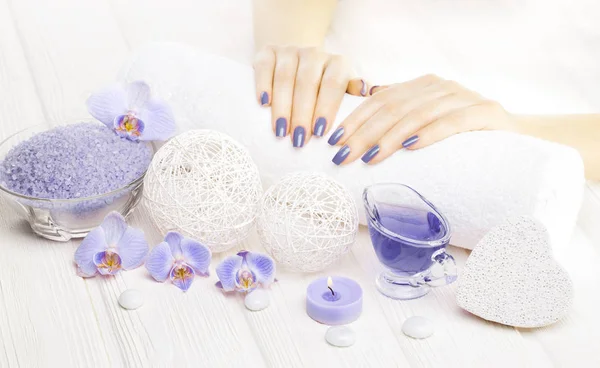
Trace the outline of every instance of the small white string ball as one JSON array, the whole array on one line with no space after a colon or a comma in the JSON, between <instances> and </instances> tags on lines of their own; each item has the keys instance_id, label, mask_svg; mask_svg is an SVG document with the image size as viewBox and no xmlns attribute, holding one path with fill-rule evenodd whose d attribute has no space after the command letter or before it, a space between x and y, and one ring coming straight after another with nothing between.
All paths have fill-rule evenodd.
<instances>
[{"instance_id":1,"label":"small white string ball","mask_svg":"<svg viewBox=\"0 0 600 368\"><path fill-rule=\"evenodd\" d=\"M333 179L318 173L297 172L284 176L280 181L267 190L262 199L257 220L257 232L266 251L283 267L292 271L311 272L322 270L336 261L347 252L355 241L358 229L358 213L356 205L349 191Z\"/></svg>"},{"instance_id":2,"label":"small white string ball","mask_svg":"<svg viewBox=\"0 0 600 368\"><path fill-rule=\"evenodd\" d=\"M174 137L157 151L147 171L144 181L144 192L145 204L155 224L163 234L169 231L177 231L188 237L198 240L215 252L226 251L245 239L253 226L262 192L262 186L258 170L246 148L227 135L212 130L191 130Z\"/></svg>"}]
</instances>

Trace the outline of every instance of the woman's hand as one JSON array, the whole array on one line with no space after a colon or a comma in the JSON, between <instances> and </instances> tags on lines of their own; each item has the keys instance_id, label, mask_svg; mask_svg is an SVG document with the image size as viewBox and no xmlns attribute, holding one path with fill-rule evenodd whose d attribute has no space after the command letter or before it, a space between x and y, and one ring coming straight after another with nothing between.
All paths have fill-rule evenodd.
<instances>
[{"instance_id":1,"label":"woman's hand","mask_svg":"<svg viewBox=\"0 0 600 368\"><path fill-rule=\"evenodd\" d=\"M269 46L258 53L254 63L256 86L256 96L259 103L264 106L271 106L272 118L272 128L276 137L285 137L290 133L294 147L303 147L313 135L320 137L327 133L337 114L340 104L345 93L367 96L370 86L360 78L353 79L353 72L343 57L326 53L317 48L277 47Z\"/></svg>"},{"instance_id":2,"label":"woman's hand","mask_svg":"<svg viewBox=\"0 0 600 368\"><path fill-rule=\"evenodd\" d=\"M373 95L348 116L330 137L329 144L342 146L332 161L337 165L350 163L360 157L366 163L372 164L380 162L401 148L419 149L458 133L477 130L507 129L514 123L511 115L507 113L499 103L485 98L453 81L445 80L434 75L427 75L407 82L374 88Z\"/></svg>"}]
</instances>

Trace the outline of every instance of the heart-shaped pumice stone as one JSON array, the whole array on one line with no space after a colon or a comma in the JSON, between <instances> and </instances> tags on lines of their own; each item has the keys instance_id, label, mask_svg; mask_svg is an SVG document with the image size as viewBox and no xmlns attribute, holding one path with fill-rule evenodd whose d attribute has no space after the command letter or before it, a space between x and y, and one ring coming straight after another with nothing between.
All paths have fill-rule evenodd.
<instances>
[{"instance_id":1,"label":"heart-shaped pumice stone","mask_svg":"<svg viewBox=\"0 0 600 368\"><path fill-rule=\"evenodd\" d=\"M493 229L482 238L470 255L458 280L457 295L457 303L463 309L486 320L517 327L531 328L549 325L559 320L569 309L573 296L573 286L568 274L553 258L548 234L545 227L532 218L518 217Z\"/></svg>"}]
</instances>

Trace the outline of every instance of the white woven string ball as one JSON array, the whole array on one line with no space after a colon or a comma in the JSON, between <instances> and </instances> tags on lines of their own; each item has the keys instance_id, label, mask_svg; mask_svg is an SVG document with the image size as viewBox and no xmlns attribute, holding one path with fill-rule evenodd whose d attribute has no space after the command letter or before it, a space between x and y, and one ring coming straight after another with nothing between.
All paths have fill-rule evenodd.
<instances>
[{"instance_id":1,"label":"white woven string ball","mask_svg":"<svg viewBox=\"0 0 600 368\"><path fill-rule=\"evenodd\" d=\"M298 172L285 176L277 183L267 190L262 199L257 220L257 230L261 241L267 252L283 267L293 271L310 272L322 270L336 261L349 250L355 240L358 229L358 213L356 205L348 190L331 178L317 173Z\"/></svg>"},{"instance_id":2,"label":"white woven string ball","mask_svg":"<svg viewBox=\"0 0 600 368\"><path fill-rule=\"evenodd\" d=\"M146 206L155 224L162 233L175 230L186 236L199 240L214 252L221 252L229 249L246 238L254 222L262 192L262 186L257 168L246 148L227 135L212 130L191 130L174 137L157 151L144 178L144 196Z\"/></svg>"}]
</instances>

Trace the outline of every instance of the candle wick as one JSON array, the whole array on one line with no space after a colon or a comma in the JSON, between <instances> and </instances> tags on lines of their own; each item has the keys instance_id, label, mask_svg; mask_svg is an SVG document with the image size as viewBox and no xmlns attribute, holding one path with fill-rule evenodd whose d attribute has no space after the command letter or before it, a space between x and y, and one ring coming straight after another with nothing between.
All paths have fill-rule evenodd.
<instances>
[{"instance_id":1,"label":"candle wick","mask_svg":"<svg viewBox=\"0 0 600 368\"><path fill-rule=\"evenodd\" d=\"M332 288L328 286L328 288L331 292L334 297L335 295L335 294Z\"/></svg>"}]
</instances>

